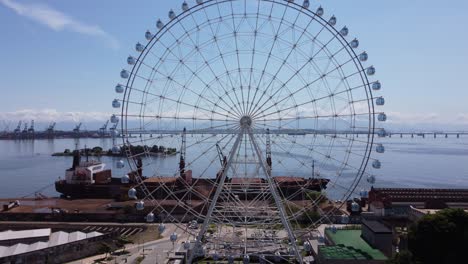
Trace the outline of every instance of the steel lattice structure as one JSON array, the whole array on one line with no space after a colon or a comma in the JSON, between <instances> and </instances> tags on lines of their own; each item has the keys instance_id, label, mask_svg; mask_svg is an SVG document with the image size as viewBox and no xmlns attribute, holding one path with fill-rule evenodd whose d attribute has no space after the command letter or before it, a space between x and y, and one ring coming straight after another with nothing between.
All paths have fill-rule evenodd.
<instances>
[{"instance_id":1,"label":"steel lattice structure","mask_svg":"<svg viewBox=\"0 0 468 264\"><path fill-rule=\"evenodd\" d=\"M305 239L318 224L328 220L333 211L325 206L328 196L345 201L352 196L364 176L372 185L376 178L365 171L369 161L376 170L381 167L380 161L371 157L373 147L378 154L384 151L382 144L374 144L374 135L385 136L385 130L376 128L375 121L386 121L386 115L373 108L384 104L383 97L372 95L380 90L381 83L368 79L375 74L375 67L367 65L368 53L359 50L359 40L349 37L348 27L337 27L336 16L325 18L323 7L309 7L309 1L302 2L271 0L209 0L195 2L192 7L184 1L181 14L170 10L167 24L158 19L154 33L146 31L146 44L136 43L137 56L129 56L127 60L131 70L121 70L121 76L127 83L116 85L116 91L124 96L113 101L113 107L120 109L122 144L127 153L130 174L124 180L133 180L129 196L138 200L137 209L148 210L147 220L177 223L180 229L177 233L187 235L199 249L205 246L199 255L218 257L240 256L268 261L268 255L286 259L293 258L300 262L303 246L296 242ZM177 153L161 154L161 146L177 148ZM194 220L202 224L199 229L189 228L186 223ZM145 146L142 152L129 147L137 145ZM110 120L118 123L119 117L114 115Z\"/></svg>"}]
</instances>

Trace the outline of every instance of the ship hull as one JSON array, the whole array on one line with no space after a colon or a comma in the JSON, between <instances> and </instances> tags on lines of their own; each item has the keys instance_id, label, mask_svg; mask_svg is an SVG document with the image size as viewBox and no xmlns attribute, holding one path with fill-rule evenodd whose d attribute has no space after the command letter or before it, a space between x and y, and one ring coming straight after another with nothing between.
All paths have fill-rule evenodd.
<instances>
[{"instance_id":1,"label":"ship hull","mask_svg":"<svg viewBox=\"0 0 468 264\"><path fill-rule=\"evenodd\" d=\"M128 199L127 194L131 184L122 184L119 178L112 178L111 182L104 184L68 184L64 181L56 181L55 186L56 190L64 196L72 198L92 198L107 199L124 200ZM304 200L304 192L299 189L304 188L310 191L320 191L326 188L329 180L325 179L314 179L303 185L279 183L278 187L281 193L292 200ZM187 184L180 178L173 183L170 189L160 187L161 183L153 182L149 182L145 185L152 194L155 199L167 199L171 197L177 196L177 199L187 199L187 195L181 190L187 190ZM214 193L213 182L210 180L199 179L194 185L194 190L205 198L211 197ZM238 195L239 198L248 200L252 199L256 199L257 195L253 194L245 196L241 185L236 188L235 185L231 185L232 191ZM203 200L199 196L195 196L190 199L198 199ZM145 195L137 188L138 195ZM269 188L266 184L263 188ZM172 191L169 194L167 190ZM240 191L237 193L236 189Z\"/></svg>"},{"instance_id":2,"label":"ship hull","mask_svg":"<svg viewBox=\"0 0 468 264\"><path fill-rule=\"evenodd\" d=\"M116 183L115 180L121 181L114 177L112 182L107 184L68 184L64 181L59 181L55 182L55 187L56 191L62 194L63 196L73 198L86 198L105 199L109 199L109 198L118 200L122 198L122 195L126 193L128 189L124 185Z\"/></svg>"}]
</instances>

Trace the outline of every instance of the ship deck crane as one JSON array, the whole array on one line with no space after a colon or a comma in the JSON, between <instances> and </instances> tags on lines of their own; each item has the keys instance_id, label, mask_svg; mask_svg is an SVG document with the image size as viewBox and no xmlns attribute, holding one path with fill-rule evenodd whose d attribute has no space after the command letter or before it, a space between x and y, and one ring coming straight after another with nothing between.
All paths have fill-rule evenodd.
<instances>
[{"instance_id":1,"label":"ship deck crane","mask_svg":"<svg viewBox=\"0 0 468 264\"><path fill-rule=\"evenodd\" d=\"M182 134L182 139L180 154L179 171L179 172L182 177L185 173L185 166L186 148L186 128L184 127Z\"/></svg>"},{"instance_id":2,"label":"ship deck crane","mask_svg":"<svg viewBox=\"0 0 468 264\"><path fill-rule=\"evenodd\" d=\"M218 154L221 166L224 168L224 165L225 167L227 161L227 157L223 154L222 150L218 143L216 143L216 147Z\"/></svg>"},{"instance_id":3,"label":"ship deck crane","mask_svg":"<svg viewBox=\"0 0 468 264\"><path fill-rule=\"evenodd\" d=\"M191 174L189 175L186 174L185 168L186 162L185 164L186 156L186 129L184 126L183 131L181 137L181 145L180 154L179 171L181 178L182 178L187 182L191 184ZM184 200L185 203L189 203L191 204L192 199L192 195L189 191L187 198L186 196Z\"/></svg>"},{"instance_id":4,"label":"ship deck crane","mask_svg":"<svg viewBox=\"0 0 468 264\"><path fill-rule=\"evenodd\" d=\"M266 134L266 162L268 166L268 169L271 176L272 164L271 145L270 135L270 131L271 130L267 129Z\"/></svg>"}]
</instances>

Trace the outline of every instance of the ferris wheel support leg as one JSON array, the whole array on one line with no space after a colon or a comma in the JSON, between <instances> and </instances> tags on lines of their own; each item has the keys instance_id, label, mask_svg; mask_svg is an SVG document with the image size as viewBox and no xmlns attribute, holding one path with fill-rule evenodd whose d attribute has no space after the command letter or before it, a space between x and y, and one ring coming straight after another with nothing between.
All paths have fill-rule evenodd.
<instances>
[{"instance_id":1,"label":"ferris wheel support leg","mask_svg":"<svg viewBox=\"0 0 468 264\"><path fill-rule=\"evenodd\" d=\"M230 150L229 158L224 169L219 182L206 216L198 234L195 243L194 248L189 256L187 263L192 263L195 253L197 253L197 250L201 249L202 245L202 239L207 230L210 223L212 214L216 205L216 203L221 192L229 169L236 154L240 145L241 140L245 132L244 129L241 129L231 151Z\"/></svg>"},{"instance_id":2,"label":"ferris wheel support leg","mask_svg":"<svg viewBox=\"0 0 468 264\"><path fill-rule=\"evenodd\" d=\"M280 216L282 223L288 234L289 239L294 249L294 252L297 262L302 264L303 262L302 256L297 246L296 239L293 232L291 227L286 217L285 210L272 178L271 175L271 171L267 169L267 165L265 165L265 161L262 157L261 152L254 137L251 129L249 129L248 132L249 137L257 155L260 161L260 164L265 174L271 193L274 199L276 205L279 211Z\"/></svg>"}]
</instances>

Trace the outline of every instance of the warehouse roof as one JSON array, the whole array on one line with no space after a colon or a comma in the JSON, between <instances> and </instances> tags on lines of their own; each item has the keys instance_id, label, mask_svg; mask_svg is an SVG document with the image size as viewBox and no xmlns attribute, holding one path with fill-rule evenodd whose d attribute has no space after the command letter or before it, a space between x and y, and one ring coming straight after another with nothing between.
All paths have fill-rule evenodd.
<instances>
[{"instance_id":1,"label":"warehouse roof","mask_svg":"<svg viewBox=\"0 0 468 264\"><path fill-rule=\"evenodd\" d=\"M32 230L12 231L12 230L0 232L0 238L5 239L1 234L7 234L10 239L29 239L28 235L37 237L39 235L43 236L48 230L49 234L49 238L47 242L38 242L31 244L18 243L14 245L10 246L0 246L0 259L4 257L21 254L24 253L39 250L46 248L53 247L74 242L77 241L99 236L103 235L102 233L96 232L85 233L80 231L69 233L61 231L50 233L50 229L36 229Z\"/></svg>"},{"instance_id":2,"label":"warehouse roof","mask_svg":"<svg viewBox=\"0 0 468 264\"><path fill-rule=\"evenodd\" d=\"M9 230L1 232L0 233L0 242L2 241L15 240L29 238L49 237L51 234L51 230L50 228L46 228L44 229L39 229L27 230L15 231Z\"/></svg>"}]
</instances>

